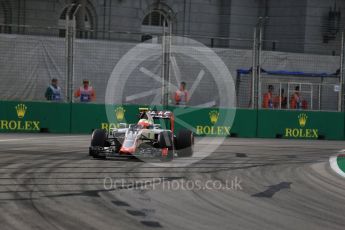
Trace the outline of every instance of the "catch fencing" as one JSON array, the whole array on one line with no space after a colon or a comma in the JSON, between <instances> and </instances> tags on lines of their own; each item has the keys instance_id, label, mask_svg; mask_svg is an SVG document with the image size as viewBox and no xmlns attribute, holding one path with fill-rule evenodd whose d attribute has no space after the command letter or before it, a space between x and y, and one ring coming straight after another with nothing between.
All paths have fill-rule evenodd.
<instances>
[{"instance_id":1,"label":"catch fencing","mask_svg":"<svg viewBox=\"0 0 345 230\"><path fill-rule=\"evenodd\" d=\"M136 60L135 56L129 64L131 72L125 72L123 78L119 82L122 88L121 93L114 98L114 104L163 104L162 79L169 79L168 104L174 104L173 94L182 81L187 82L187 87L192 93L189 103L190 106L200 106L217 107L224 92L217 86L218 77L206 70L197 58L210 55L198 42L206 45L222 60L232 76L236 92L236 108L262 108L263 97L271 84L274 89L272 98L286 98L285 104L278 100L272 109L290 109L290 102L295 90L299 85L301 98L306 104L301 110L343 111L343 84L344 40L334 44L333 51L328 54L313 54L310 50L322 49L323 44L304 44L304 49L293 50L294 43L265 40L262 36L262 29L259 23L253 31L253 39L229 38L214 38L202 36L183 36L187 39L166 40L167 36L175 36L169 30L154 34L129 33L108 31L104 39L96 39L98 31L76 31L74 23L67 22L66 29L25 26L1 25L0 50L2 57L0 61L0 100L45 101L44 94L52 78L57 78L63 91L63 101L78 103L78 99L73 97L73 92L82 85L83 79L89 79L96 92L96 99L93 103L104 104L109 79L114 75L115 68L131 49L138 47L149 47L153 54L144 60ZM191 47L200 46L198 50L190 56L184 54L172 52L176 47ZM281 47L290 47L290 52L277 51Z\"/></svg>"}]
</instances>

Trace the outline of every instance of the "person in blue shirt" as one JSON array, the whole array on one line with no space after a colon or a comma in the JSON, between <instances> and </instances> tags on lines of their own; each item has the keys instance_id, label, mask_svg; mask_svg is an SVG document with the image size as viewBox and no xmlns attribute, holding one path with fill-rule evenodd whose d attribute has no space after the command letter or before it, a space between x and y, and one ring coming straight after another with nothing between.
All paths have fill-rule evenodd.
<instances>
[{"instance_id":1,"label":"person in blue shirt","mask_svg":"<svg viewBox=\"0 0 345 230\"><path fill-rule=\"evenodd\" d=\"M53 78L51 82L51 84L47 89L45 93L45 98L49 101L54 101L58 102L62 100L62 96L61 89L58 85L58 80L55 78Z\"/></svg>"}]
</instances>

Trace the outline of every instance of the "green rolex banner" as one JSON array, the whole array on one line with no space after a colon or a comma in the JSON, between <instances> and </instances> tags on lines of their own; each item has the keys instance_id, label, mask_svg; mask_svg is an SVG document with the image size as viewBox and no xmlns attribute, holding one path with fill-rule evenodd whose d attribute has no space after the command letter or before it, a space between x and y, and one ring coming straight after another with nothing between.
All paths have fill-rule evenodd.
<instances>
[{"instance_id":1,"label":"green rolex banner","mask_svg":"<svg viewBox=\"0 0 345 230\"><path fill-rule=\"evenodd\" d=\"M276 137L294 139L319 139L344 140L344 113L332 112L297 111L273 110L258 110L258 137L267 138L274 138Z\"/></svg>"},{"instance_id":2,"label":"green rolex banner","mask_svg":"<svg viewBox=\"0 0 345 230\"><path fill-rule=\"evenodd\" d=\"M0 101L0 132L35 132L48 131L56 133L69 133L69 129L70 121L69 117L70 113L70 105L61 103L54 103L46 102L48 103L34 102L15 102L17 101L6 102Z\"/></svg>"},{"instance_id":3,"label":"green rolex banner","mask_svg":"<svg viewBox=\"0 0 345 230\"><path fill-rule=\"evenodd\" d=\"M7 112L10 116L7 117L7 119L3 118L0 122L0 130L5 131L22 131L35 132L33 131L39 132L40 130L40 121L36 120L30 120L25 117L27 113L28 108L27 105L21 103L16 105L17 106L13 106L12 110L7 111ZM28 113L30 112L29 110Z\"/></svg>"},{"instance_id":4,"label":"green rolex banner","mask_svg":"<svg viewBox=\"0 0 345 230\"><path fill-rule=\"evenodd\" d=\"M175 129L176 133L180 128L186 128L191 130L198 136L220 136L272 138L303 139L313 139L344 140L344 113L340 112L322 112L302 111L280 110L262 110L238 109L183 107L184 108L172 106L167 109L174 113ZM159 107L136 105L112 105L81 103L70 104L66 103L40 102L0 101L0 132L43 132L60 133L89 134L95 129L104 129L108 130L112 128L120 127L121 123L133 124L138 121L139 108L146 107L149 109L165 110ZM163 125L163 127L169 127L168 123Z\"/></svg>"}]
</instances>

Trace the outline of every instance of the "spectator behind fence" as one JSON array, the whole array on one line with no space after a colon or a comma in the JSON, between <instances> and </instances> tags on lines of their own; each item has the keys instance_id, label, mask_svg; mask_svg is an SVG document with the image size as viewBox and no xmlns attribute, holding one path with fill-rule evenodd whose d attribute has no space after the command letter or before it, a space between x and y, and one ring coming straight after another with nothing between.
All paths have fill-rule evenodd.
<instances>
[{"instance_id":1,"label":"spectator behind fence","mask_svg":"<svg viewBox=\"0 0 345 230\"><path fill-rule=\"evenodd\" d=\"M274 89L273 85L269 85L268 88L268 92L263 95L262 109L263 108L273 108L273 98L272 96Z\"/></svg>"},{"instance_id":2,"label":"spectator behind fence","mask_svg":"<svg viewBox=\"0 0 345 230\"><path fill-rule=\"evenodd\" d=\"M295 87L295 91L291 97L290 102L290 109L301 109L302 107L302 100L300 94L300 88L301 87L297 86Z\"/></svg>"},{"instance_id":3,"label":"spectator behind fence","mask_svg":"<svg viewBox=\"0 0 345 230\"><path fill-rule=\"evenodd\" d=\"M58 80L56 78L52 78L50 86L46 89L45 96L45 98L49 101L55 101L57 102L62 100L61 88L58 85Z\"/></svg>"},{"instance_id":4,"label":"spectator behind fence","mask_svg":"<svg viewBox=\"0 0 345 230\"><path fill-rule=\"evenodd\" d=\"M176 106L177 105L186 105L188 103L189 99L188 91L186 89L186 84L185 82L181 82L180 84L180 88L175 92L175 96L174 97Z\"/></svg>"},{"instance_id":5,"label":"spectator behind fence","mask_svg":"<svg viewBox=\"0 0 345 230\"><path fill-rule=\"evenodd\" d=\"M92 86L89 86L89 80L85 80L87 79L83 80L83 85L79 88L76 90L75 95L74 93L75 98L80 98L80 102L91 102L95 100L96 96L95 97L95 92Z\"/></svg>"},{"instance_id":6,"label":"spectator behind fence","mask_svg":"<svg viewBox=\"0 0 345 230\"><path fill-rule=\"evenodd\" d=\"M287 108L287 97L285 95L285 90L283 89L281 89L281 93L280 95L275 97L274 102L274 108L278 108L285 109Z\"/></svg>"}]
</instances>

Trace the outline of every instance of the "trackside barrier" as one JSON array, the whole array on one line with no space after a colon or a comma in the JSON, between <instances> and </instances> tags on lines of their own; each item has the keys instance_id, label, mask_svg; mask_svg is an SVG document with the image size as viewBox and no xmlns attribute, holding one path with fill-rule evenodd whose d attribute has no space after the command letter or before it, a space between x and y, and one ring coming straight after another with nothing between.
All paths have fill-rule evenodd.
<instances>
[{"instance_id":1,"label":"trackside barrier","mask_svg":"<svg viewBox=\"0 0 345 230\"><path fill-rule=\"evenodd\" d=\"M126 123L130 124L138 121L138 114L140 106L131 105L127 105L117 106L107 105L109 113L107 118L106 108L105 105L99 104L72 104L71 124L71 133L77 134L90 133L95 129L102 129L117 128L120 123Z\"/></svg>"},{"instance_id":2,"label":"trackside barrier","mask_svg":"<svg viewBox=\"0 0 345 230\"><path fill-rule=\"evenodd\" d=\"M176 131L183 127L185 128L189 128L194 131L194 133L200 136L221 136L244 137L256 137L256 121L257 113L255 110L241 109L234 110L234 109L203 108L187 108L183 109L179 108L171 107L170 110L173 111L176 117ZM231 123L233 118L234 120L233 124Z\"/></svg>"},{"instance_id":3,"label":"trackside barrier","mask_svg":"<svg viewBox=\"0 0 345 230\"><path fill-rule=\"evenodd\" d=\"M277 138L300 139L317 139L340 140L344 140L344 113L334 112L324 112L302 111L267 110L258 110L258 137L263 138Z\"/></svg>"},{"instance_id":4,"label":"trackside barrier","mask_svg":"<svg viewBox=\"0 0 345 230\"><path fill-rule=\"evenodd\" d=\"M175 114L175 132L182 128L187 128L193 130L195 134L203 136L227 136L250 137L255 137L256 133L256 111L250 110L237 110L234 125L231 125L231 119L227 119L235 116L235 110L208 108L192 108L171 107L167 108ZM72 104L71 133L89 133L94 129L99 128L106 129L118 127L120 123L125 123L129 124L137 122L138 118L137 115L140 107L144 107L146 106L130 105L123 105L117 106L107 105L107 110L104 105L96 104ZM168 122L163 122L160 126L168 128ZM156 110L162 110L162 108L156 108ZM108 111L108 117L106 112L106 111Z\"/></svg>"},{"instance_id":5,"label":"trackside barrier","mask_svg":"<svg viewBox=\"0 0 345 230\"><path fill-rule=\"evenodd\" d=\"M70 115L71 113L70 109L71 105L62 103L50 103L32 102L0 101L0 132L40 132L63 133L70 133Z\"/></svg>"},{"instance_id":6,"label":"trackside barrier","mask_svg":"<svg viewBox=\"0 0 345 230\"><path fill-rule=\"evenodd\" d=\"M205 108L190 108L170 107L169 110L173 111L175 115L175 130L177 131L183 127L192 129L196 135L205 136L228 136L250 138L258 137L263 138L315 139L340 140L345 140L344 129L344 113L330 112L293 111L273 110L261 110L237 109L235 114L235 110L231 109ZM39 102L0 101L0 132L45 132L58 133L89 134L95 129L100 128L107 129L119 126L120 123L135 123L138 118L137 116L139 108L146 106L132 105L118 105L86 104L74 104ZM234 122L231 126L231 118L234 118ZM164 127L167 124L160 124Z\"/></svg>"}]
</instances>

